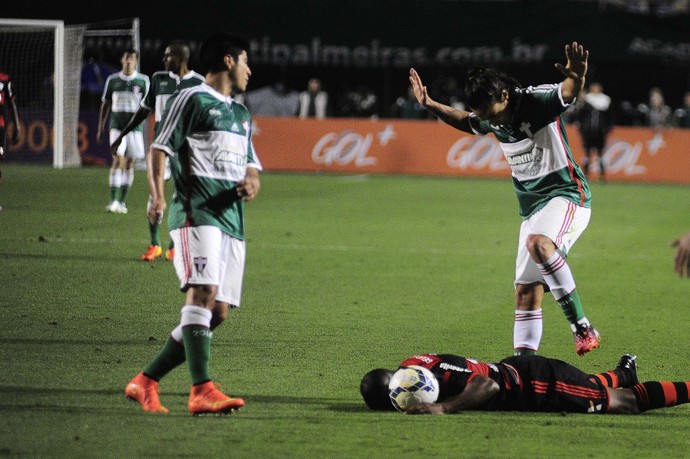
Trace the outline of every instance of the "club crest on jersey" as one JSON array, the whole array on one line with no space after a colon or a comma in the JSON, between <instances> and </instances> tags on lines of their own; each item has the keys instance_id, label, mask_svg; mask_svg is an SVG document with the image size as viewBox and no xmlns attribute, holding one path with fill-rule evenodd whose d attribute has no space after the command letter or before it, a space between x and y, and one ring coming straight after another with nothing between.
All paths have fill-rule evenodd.
<instances>
[{"instance_id":1,"label":"club crest on jersey","mask_svg":"<svg viewBox=\"0 0 690 459\"><path fill-rule=\"evenodd\" d=\"M207 257L194 257L194 264L198 273L201 274L204 270L207 264Z\"/></svg>"}]
</instances>

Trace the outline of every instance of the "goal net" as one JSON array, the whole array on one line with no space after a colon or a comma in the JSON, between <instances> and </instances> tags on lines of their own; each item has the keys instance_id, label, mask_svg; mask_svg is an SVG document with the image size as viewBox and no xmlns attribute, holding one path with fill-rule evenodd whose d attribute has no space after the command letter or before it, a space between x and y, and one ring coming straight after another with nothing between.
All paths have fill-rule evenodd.
<instances>
[{"instance_id":1,"label":"goal net","mask_svg":"<svg viewBox=\"0 0 690 459\"><path fill-rule=\"evenodd\" d=\"M18 144L6 149L8 159L36 162L51 163L57 168L81 165L78 139L80 82L82 59L82 42L86 26L65 26L63 21L18 19L0 19L0 71L8 74L12 82L22 130ZM7 135L8 141L14 128L11 122Z\"/></svg>"}]
</instances>

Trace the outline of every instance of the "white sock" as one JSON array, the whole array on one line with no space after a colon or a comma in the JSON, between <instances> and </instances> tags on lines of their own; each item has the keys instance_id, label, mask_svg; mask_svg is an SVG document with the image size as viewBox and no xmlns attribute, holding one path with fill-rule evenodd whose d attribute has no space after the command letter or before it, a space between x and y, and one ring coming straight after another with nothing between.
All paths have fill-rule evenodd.
<instances>
[{"instance_id":1,"label":"white sock","mask_svg":"<svg viewBox=\"0 0 690 459\"><path fill-rule=\"evenodd\" d=\"M113 188L117 188L121 187L122 183L122 173L121 169L110 169L109 176L109 186Z\"/></svg>"},{"instance_id":2,"label":"white sock","mask_svg":"<svg viewBox=\"0 0 690 459\"><path fill-rule=\"evenodd\" d=\"M184 305L181 311L181 316L180 327L183 328L190 325L202 326L210 329L210 325L213 312L205 308L193 305Z\"/></svg>"},{"instance_id":3,"label":"white sock","mask_svg":"<svg viewBox=\"0 0 690 459\"><path fill-rule=\"evenodd\" d=\"M559 300L569 294L576 289L574 278L568 265L558 252L555 252L545 263L541 264L537 263L546 283L548 285L555 300Z\"/></svg>"},{"instance_id":4,"label":"white sock","mask_svg":"<svg viewBox=\"0 0 690 459\"><path fill-rule=\"evenodd\" d=\"M130 187L132 186L134 178L134 168L130 168L123 171L123 176L122 185L124 185Z\"/></svg>"},{"instance_id":5,"label":"white sock","mask_svg":"<svg viewBox=\"0 0 690 459\"><path fill-rule=\"evenodd\" d=\"M543 329L542 308L531 311L527 311L515 310L514 335L514 349L528 349L536 352L539 347Z\"/></svg>"}]
</instances>

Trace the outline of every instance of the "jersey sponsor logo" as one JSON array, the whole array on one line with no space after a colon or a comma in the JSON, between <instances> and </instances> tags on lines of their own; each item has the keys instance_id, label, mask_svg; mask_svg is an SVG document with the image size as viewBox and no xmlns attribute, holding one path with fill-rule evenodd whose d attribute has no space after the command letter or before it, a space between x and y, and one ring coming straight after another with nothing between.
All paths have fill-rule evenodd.
<instances>
[{"instance_id":1,"label":"jersey sponsor logo","mask_svg":"<svg viewBox=\"0 0 690 459\"><path fill-rule=\"evenodd\" d=\"M439 365L440 369L461 372L465 372L469 373L473 372L470 369L461 367L447 363L444 362Z\"/></svg>"},{"instance_id":2,"label":"jersey sponsor logo","mask_svg":"<svg viewBox=\"0 0 690 459\"><path fill-rule=\"evenodd\" d=\"M429 364L434 362L434 359L428 356L424 355L415 355L415 356L411 358L416 359L417 359L425 363Z\"/></svg>"},{"instance_id":3,"label":"jersey sponsor logo","mask_svg":"<svg viewBox=\"0 0 690 459\"><path fill-rule=\"evenodd\" d=\"M234 166L239 166L244 167L247 163L247 156L245 155L236 153L232 151L226 150L222 150L216 154L213 160L215 170L220 171L225 171L229 170Z\"/></svg>"},{"instance_id":4,"label":"jersey sponsor logo","mask_svg":"<svg viewBox=\"0 0 690 459\"><path fill-rule=\"evenodd\" d=\"M231 132L239 132L239 127L236 122L233 122L232 126L231 127Z\"/></svg>"},{"instance_id":5,"label":"jersey sponsor logo","mask_svg":"<svg viewBox=\"0 0 690 459\"><path fill-rule=\"evenodd\" d=\"M535 147L532 150L514 155L506 156L507 161L511 167L519 166L530 163L535 163L527 170L521 172L528 175L535 175L539 173L541 169L541 164L544 154L543 148Z\"/></svg>"},{"instance_id":6,"label":"jersey sponsor logo","mask_svg":"<svg viewBox=\"0 0 690 459\"><path fill-rule=\"evenodd\" d=\"M194 264L196 269L199 274L203 273L204 270L207 264L207 257L194 257Z\"/></svg>"}]
</instances>

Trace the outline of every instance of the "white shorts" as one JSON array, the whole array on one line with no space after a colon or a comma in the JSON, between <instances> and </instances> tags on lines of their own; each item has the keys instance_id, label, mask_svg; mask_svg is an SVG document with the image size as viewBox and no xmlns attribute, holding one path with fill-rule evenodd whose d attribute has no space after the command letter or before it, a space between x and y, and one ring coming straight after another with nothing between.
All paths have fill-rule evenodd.
<instances>
[{"instance_id":1,"label":"white shorts","mask_svg":"<svg viewBox=\"0 0 690 459\"><path fill-rule=\"evenodd\" d=\"M233 307L240 307L240 302L246 253L246 245L245 241L234 238L214 226L199 226L174 229L170 233L175 246L175 250L173 262L175 270L180 281L180 287L182 291L187 291L190 286L199 285L218 285L216 300L227 303Z\"/></svg>"},{"instance_id":2,"label":"white shorts","mask_svg":"<svg viewBox=\"0 0 690 459\"><path fill-rule=\"evenodd\" d=\"M527 237L532 234L537 234L546 236L553 241L561 255L566 258L569 251L587 227L591 216L591 209L582 207L563 198L558 197L550 200L547 205L522 223L520 229L516 262L515 285L522 284L531 284L536 282L545 283L544 279L535 262L531 258L527 246Z\"/></svg>"},{"instance_id":3,"label":"white shorts","mask_svg":"<svg viewBox=\"0 0 690 459\"><path fill-rule=\"evenodd\" d=\"M131 131L123 138L121 143L117 150L117 156L125 156L132 159L143 159L145 155L143 132L139 131ZM110 143L111 145L117 138L120 135L121 131L116 129L110 129L109 134Z\"/></svg>"}]
</instances>

